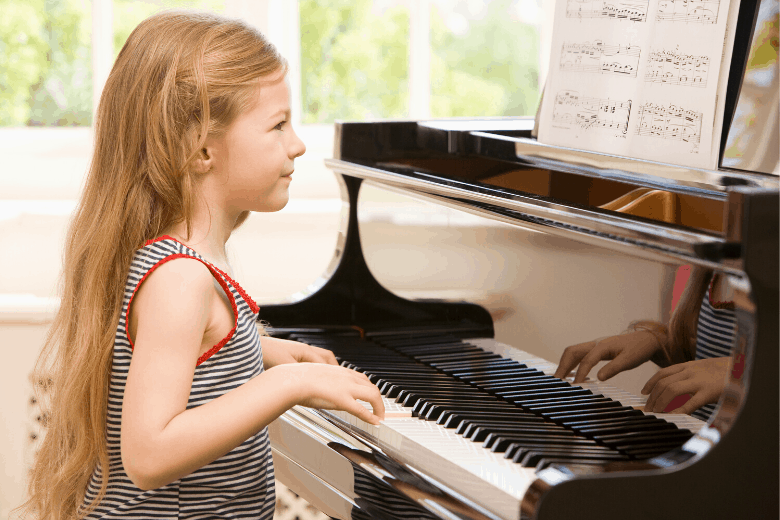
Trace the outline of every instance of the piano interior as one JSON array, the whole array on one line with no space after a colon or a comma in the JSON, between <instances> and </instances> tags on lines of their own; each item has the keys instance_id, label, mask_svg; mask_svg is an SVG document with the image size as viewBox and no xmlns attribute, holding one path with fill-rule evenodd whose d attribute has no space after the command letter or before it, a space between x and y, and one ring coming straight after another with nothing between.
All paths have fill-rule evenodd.
<instances>
[{"instance_id":1,"label":"piano interior","mask_svg":"<svg viewBox=\"0 0 780 520\"><path fill-rule=\"evenodd\" d=\"M715 170L700 170L542 145L534 139L532 118L490 120L337 122L334 158L326 161L343 189L344 217L333 261L320 280L294 303L264 306L259 314L270 334L331 349L343 365L365 373L382 391L388 417L379 427L367 424L346 413L295 407L270 426L277 478L332 518L537 519L590 518L769 518L778 511L778 182L777 173L739 168L736 161ZM714 414L705 422L686 415L644 412L640 387L659 368L649 363L604 382L591 379L579 385L551 376L565 346L623 332L634 319L669 320L683 265L706 267L723 274L734 294L737 329L729 379ZM745 57L736 52L731 77L742 78ZM761 151L775 156L750 163L777 164L777 148ZM727 117L723 136L743 131ZM743 2L745 21L756 14ZM730 110L739 102L737 81Z\"/></svg>"}]
</instances>

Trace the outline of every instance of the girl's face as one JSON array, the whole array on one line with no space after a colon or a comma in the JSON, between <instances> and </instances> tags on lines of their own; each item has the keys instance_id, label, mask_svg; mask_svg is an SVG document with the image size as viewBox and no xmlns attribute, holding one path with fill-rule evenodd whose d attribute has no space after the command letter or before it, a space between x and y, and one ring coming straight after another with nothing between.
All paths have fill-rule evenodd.
<instances>
[{"instance_id":1,"label":"girl's face","mask_svg":"<svg viewBox=\"0 0 780 520\"><path fill-rule=\"evenodd\" d=\"M207 139L205 147L212 162L210 189L222 203L229 213L237 215L246 210L262 212L278 211L287 204L289 197L288 188L291 182L294 168L294 159L305 152L305 145L294 132L290 119L289 89L282 74L259 87L255 105L248 111L239 115L222 137Z\"/></svg>"}]
</instances>

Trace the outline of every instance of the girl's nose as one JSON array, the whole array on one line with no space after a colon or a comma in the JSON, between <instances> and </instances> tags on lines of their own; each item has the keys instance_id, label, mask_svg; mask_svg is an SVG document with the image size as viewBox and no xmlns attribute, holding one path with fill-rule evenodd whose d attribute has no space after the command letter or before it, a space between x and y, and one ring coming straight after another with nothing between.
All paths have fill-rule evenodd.
<instances>
[{"instance_id":1,"label":"girl's nose","mask_svg":"<svg viewBox=\"0 0 780 520\"><path fill-rule=\"evenodd\" d=\"M293 142L290 150L290 154L292 158L296 158L304 154L306 150L305 143L300 139L298 135L294 131L294 142Z\"/></svg>"}]
</instances>

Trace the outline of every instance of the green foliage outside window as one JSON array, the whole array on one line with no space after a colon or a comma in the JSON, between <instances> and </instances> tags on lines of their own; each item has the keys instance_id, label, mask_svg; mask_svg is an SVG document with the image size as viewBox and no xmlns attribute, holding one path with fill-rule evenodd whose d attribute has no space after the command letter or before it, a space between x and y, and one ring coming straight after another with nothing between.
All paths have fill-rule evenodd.
<instances>
[{"instance_id":1,"label":"green foliage outside window","mask_svg":"<svg viewBox=\"0 0 780 520\"><path fill-rule=\"evenodd\" d=\"M399 6L386 9L382 13L372 10L372 0L299 0L301 47L302 123L329 123L336 119L362 119L403 117L408 113L408 59L409 19L407 9Z\"/></svg>"},{"instance_id":2,"label":"green foliage outside window","mask_svg":"<svg viewBox=\"0 0 780 520\"><path fill-rule=\"evenodd\" d=\"M356 120L408 117L409 77L409 15L404 7L389 8L380 13L372 0L333 0L326 2L315 0L299 0L301 32L303 123L331 123L334 119ZM534 113L538 102L538 29L507 15L512 12L513 0L486 1L486 14L477 20L469 20L468 32L458 36L447 28L436 5L432 1L430 43L431 47L431 113L433 117L530 115Z\"/></svg>"},{"instance_id":3,"label":"green foliage outside window","mask_svg":"<svg viewBox=\"0 0 780 520\"><path fill-rule=\"evenodd\" d=\"M90 0L0 0L0 126L89 126L92 121L91 6ZM114 56L116 56L130 33L140 21L157 11L167 8L194 8L224 11L224 0L113 0L114 37Z\"/></svg>"},{"instance_id":4,"label":"green foliage outside window","mask_svg":"<svg viewBox=\"0 0 780 520\"><path fill-rule=\"evenodd\" d=\"M447 28L438 10L434 6L431 18L431 112L434 117L483 116L517 116L534 114L538 101L538 73L539 39L537 27L522 23L507 14L511 12L512 0L494 0L487 3L485 15L481 19L469 21L469 27L465 34L458 36Z\"/></svg>"},{"instance_id":5,"label":"green foliage outside window","mask_svg":"<svg viewBox=\"0 0 780 520\"><path fill-rule=\"evenodd\" d=\"M23 2L12 0L0 0L0 92L0 126L70 126L89 125L91 121L91 67L89 2L77 0L30 0Z\"/></svg>"}]
</instances>

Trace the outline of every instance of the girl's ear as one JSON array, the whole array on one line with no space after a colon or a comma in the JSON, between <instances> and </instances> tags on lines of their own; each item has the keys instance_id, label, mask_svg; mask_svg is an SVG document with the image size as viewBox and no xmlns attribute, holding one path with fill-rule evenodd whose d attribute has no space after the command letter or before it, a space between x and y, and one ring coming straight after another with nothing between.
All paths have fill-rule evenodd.
<instances>
[{"instance_id":1,"label":"girl's ear","mask_svg":"<svg viewBox=\"0 0 780 520\"><path fill-rule=\"evenodd\" d=\"M204 147L198 152L198 156L194 162L194 168L196 173L201 174L205 174L209 172L213 168L214 164L214 160L213 151L208 147Z\"/></svg>"}]
</instances>

